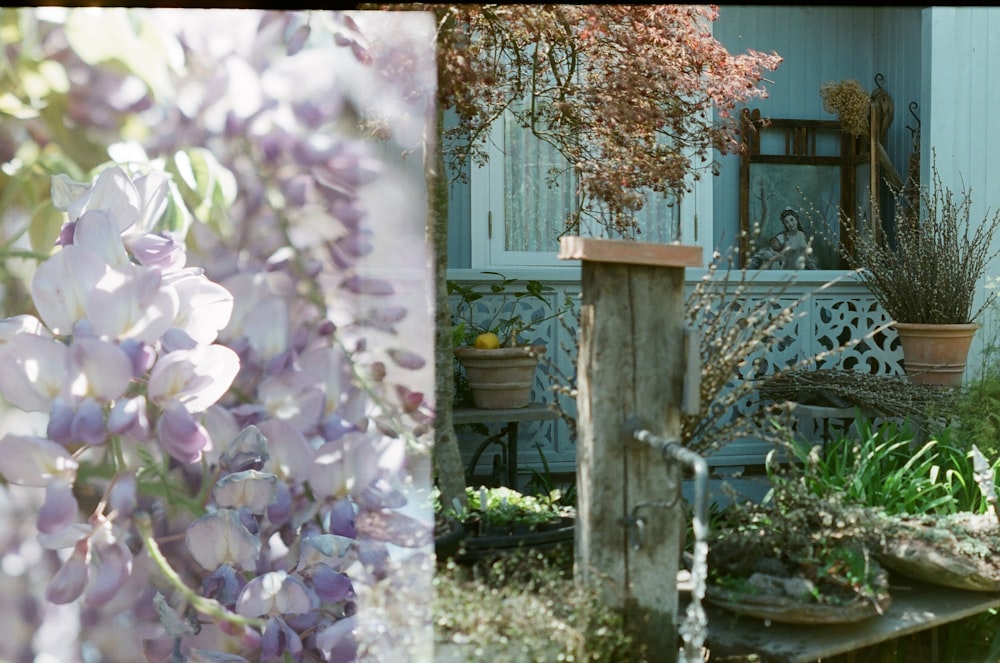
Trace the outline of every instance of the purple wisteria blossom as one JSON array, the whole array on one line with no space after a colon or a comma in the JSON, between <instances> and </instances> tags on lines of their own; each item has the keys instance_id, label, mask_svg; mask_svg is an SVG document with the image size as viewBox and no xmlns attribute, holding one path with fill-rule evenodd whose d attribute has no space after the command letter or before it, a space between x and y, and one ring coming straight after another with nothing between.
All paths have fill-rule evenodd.
<instances>
[{"instance_id":1,"label":"purple wisteria blossom","mask_svg":"<svg viewBox=\"0 0 1000 663\"><path fill-rule=\"evenodd\" d=\"M51 238L26 286L33 311L0 320L0 393L11 406L39 417L31 433L0 432L0 476L37 497L31 511L38 547L48 564L42 599L79 615L76 637L107 661L294 663L427 659L429 625L427 608L409 600L370 610L365 601L403 579L429 593L430 512L414 500L411 461L426 454L432 409L423 394L430 393L428 311L414 304L427 276L423 242L423 205L401 200L401 191L422 191L423 184L385 154L423 148L415 143L374 145L363 129L364 93L376 80L387 110L376 115L423 137L432 90L385 78L383 57L431 47L429 23L414 32L334 12L183 11L80 8L34 12L52 64L66 74L65 121L111 159L53 176L50 209L62 214L60 225L34 234ZM62 134L37 121L24 134L43 144ZM397 42L381 52L366 30ZM9 48L12 55L33 45L28 39ZM78 652L59 660L84 660Z\"/></svg>"}]
</instances>

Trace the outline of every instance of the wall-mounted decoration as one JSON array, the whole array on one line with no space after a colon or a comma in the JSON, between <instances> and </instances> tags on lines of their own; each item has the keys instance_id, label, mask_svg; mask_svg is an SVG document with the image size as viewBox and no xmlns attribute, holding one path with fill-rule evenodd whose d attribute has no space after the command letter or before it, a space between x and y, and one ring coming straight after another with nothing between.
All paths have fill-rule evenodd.
<instances>
[{"instance_id":1,"label":"wall-mounted decoration","mask_svg":"<svg viewBox=\"0 0 1000 663\"><path fill-rule=\"evenodd\" d=\"M759 110L744 110L742 136L745 148L741 157L740 195L741 259L745 267L767 269L844 269L837 244L849 241L842 231L844 224L867 223L867 209L870 156L867 136L857 137L843 130L839 121L779 119L762 119ZM811 244L811 254L800 255L803 238Z\"/></svg>"}]
</instances>

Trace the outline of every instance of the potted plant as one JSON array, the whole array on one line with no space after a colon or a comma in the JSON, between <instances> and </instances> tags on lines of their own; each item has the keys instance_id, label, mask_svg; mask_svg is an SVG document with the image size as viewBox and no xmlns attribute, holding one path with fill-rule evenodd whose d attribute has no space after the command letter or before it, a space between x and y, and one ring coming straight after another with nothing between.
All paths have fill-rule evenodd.
<instances>
[{"instance_id":1,"label":"potted plant","mask_svg":"<svg viewBox=\"0 0 1000 663\"><path fill-rule=\"evenodd\" d=\"M901 342L906 373L916 382L956 386L961 384L971 340L979 326L976 320L996 295L990 292L981 308L974 308L976 289L989 263L999 253L993 246L993 239L1000 224L1000 210L974 226L970 220L971 192L963 191L959 196L943 185L936 167L932 167L933 181L929 187L904 187L895 193L895 238L865 236L856 228L846 227L854 251L841 244L842 254L851 268L857 269L861 279L892 320Z\"/></svg>"},{"instance_id":2,"label":"potted plant","mask_svg":"<svg viewBox=\"0 0 1000 663\"><path fill-rule=\"evenodd\" d=\"M447 508L438 501L434 509L446 520L459 523L464 534L461 543L455 546L451 527L444 529L436 535L436 550L440 559L452 556L457 562L468 563L491 559L524 549L541 550L571 546L574 538L575 510L558 488L546 494L527 494L505 486L489 488L482 486L478 488L466 487L466 506L454 505Z\"/></svg>"},{"instance_id":3,"label":"potted plant","mask_svg":"<svg viewBox=\"0 0 1000 663\"><path fill-rule=\"evenodd\" d=\"M779 622L799 624L825 624L850 623L878 616L891 605L887 572L875 559L877 534L870 525L865 509L818 498L804 490L802 484L777 482L768 498L762 503L732 503L717 515L712 527L708 556L709 574L706 585L706 601L737 614Z\"/></svg>"},{"instance_id":4,"label":"potted plant","mask_svg":"<svg viewBox=\"0 0 1000 663\"><path fill-rule=\"evenodd\" d=\"M524 342L524 336L539 324L556 317L572 308L573 302L568 296L555 310L547 297L555 289L533 279L524 283L496 272L483 272L496 276L498 281L490 285L488 293L499 300L494 309L483 300L485 292L452 281L448 283L448 293L459 297L452 319L454 334L455 355L464 372L457 375L458 394L467 386L475 407L485 409L521 408L529 403L536 369L540 358L545 353L545 345L537 342ZM543 311L531 315L521 302L529 299L541 302Z\"/></svg>"}]
</instances>

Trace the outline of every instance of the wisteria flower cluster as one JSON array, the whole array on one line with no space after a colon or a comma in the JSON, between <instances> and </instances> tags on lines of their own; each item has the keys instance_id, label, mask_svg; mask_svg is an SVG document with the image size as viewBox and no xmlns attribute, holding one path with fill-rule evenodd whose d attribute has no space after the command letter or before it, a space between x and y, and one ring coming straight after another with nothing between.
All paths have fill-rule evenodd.
<instances>
[{"instance_id":1,"label":"wisteria flower cluster","mask_svg":"<svg viewBox=\"0 0 1000 663\"><path fill-rule=\"evenodd\" d=\"M149 157L138 146L111 145L111 161L84 182L56 174L50 201L65 216L53 252L39 263L29 283L32 311L0 320L0 393L11 405L43 419L43 430L0 437L0 474L8 485L38 491L40 501L31 514L45 560L58 560L44 593L50 606L79 606L82 629L101 661L312 661L389 660L372 651L408 638L386 622L390 617L375 610L387 591L423 623L429 590L431 526L413 506L411 464L430 428L431 412L417 381L398 378L422 370L427 362L415 347L376 347L378 335L391 338L409 310L394 303L397 287L358 268L379 243L367 221L361 190L384 175L366 142L316 130L345 111L290 99L263 100L254 118L229 117L217 130L205 119L218 99L187 97L187 126L207 128L197 139L212 149L170 145L168 129L146 149L169 158ZM306 37L290 14L286 21L261 21L259 40L294 43ZM337 41L367 58L348 19ZM100 110L99 102L77 109L78 120ZM299 117L285 127L277 127L290 105ZM229 71L249 72L231 59ZM312 130L302 130L305 115L313 119ZM187 36L193 64L196 39Z\"/></svg>"},{"instance_id":2,"label":"wisteria flower cluster","mask_svg":"<svg viewBox=\"0 0 1000 663\"><path fill-rule=\"evenodd\" d=\"M25 313L0 322L0 391L15 407L49 414L46 436L6 435L0 442L0 473L10 483L44 488L45 498L37 517L40 544L51 550L71 550L46 589L46 599L59 605L82 597L87 606L99 609L120 593L131 575L138 554L145 556L174 583L136 598L153 602L163 634L146 640L148 659L168 661L184 640L201 630L179 614L178 606L218 620L245 650L260 650L260 660L281 660L283 653L301 654L305 637L328 660L354 660L352 565L385 574L386 546L357 540L359 512L372 524L390 507L406 502L389 480L402 469L405 441L362 426L368 410L363 391L349 388L350 358L322 337L300 339L298 348L268 352L265 329L280 330L272 300L259 296L234 320L234 294L196 268L185 267L185 244L178 237L157 230L156 222L166 203L167 179L159 172L132 177L119 166L111 166L91 186L58 178L53 189L54 203L68 215L57 252L39 266L30 286L39 317ZM424 545L419 524L398 513L392 519L409 545ZM173 548L186 548L188 568L182 569L158 543L180 533ZM222 400L235 386L252 382L258 401ZM251 360L241 368L240 354L218 341L221 331ZM167 509L151 507L148 496L166 491ZM251 313L262 308L267 313L253 322Z\"/></svg>"}]
</instances>

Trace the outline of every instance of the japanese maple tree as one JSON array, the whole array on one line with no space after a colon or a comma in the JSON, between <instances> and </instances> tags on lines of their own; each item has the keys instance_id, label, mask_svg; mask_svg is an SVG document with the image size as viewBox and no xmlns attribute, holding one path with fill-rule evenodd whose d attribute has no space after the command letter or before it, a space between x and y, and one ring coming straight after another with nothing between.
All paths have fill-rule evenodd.
<instances>
[{"instance_id":1,"label":"japanese maple tree","mask_svg":"<svg viewBox=\"0 0 1000 663\"><path fill-rule=\"evenodd\" d=\"M484 163L488 127L503 114L509 111L520 125L557 149L577 175L579 208L567 224L572 231L584 213L624 235L634 226L634 212L643 207L645 191L682 196L691 187L691 179L714 167L713 149L725 154L739 150L735 107L753 98L766 96L764 74L777 68L781 56L753 51L734 56L712 36L712 24L720 15L717 7L708 5L429 5L438 15L439 105L455 112L458 122L443 133L447 163L460 173L465 162Z\"/></svg>"},{"instance_id":2,"label":"japanese maple tree","mask_svg":"<svg viewBox=\"0 0 1000 663\"><path fill-rule=\"evenodd\" d=\"M447 200L445 165L461 179L469 164L484 164L490 125L508 112L523 127L558 150L576 175L578 208L566 219L566 232L577 232L585 215L620 236L630 236L635 229L635 213L643 207L648 192L681 197L704 172L716 172L715 152L726 154L739 150L736 108L751 99L766 96L765 75L780 64L781 56L754 51L733 55L712 36L712 24L720 14L715 5L548 5L404 4L379 8L432 11L437 18L438 109L454 111L456 122L440 129L441 158L431 176L437 275L437 417L436 448L438 480L447 503L465 494L457 479L463 475L449 412L453 396L450 321L446 288Z\"/></svg>"}]
</instances>

